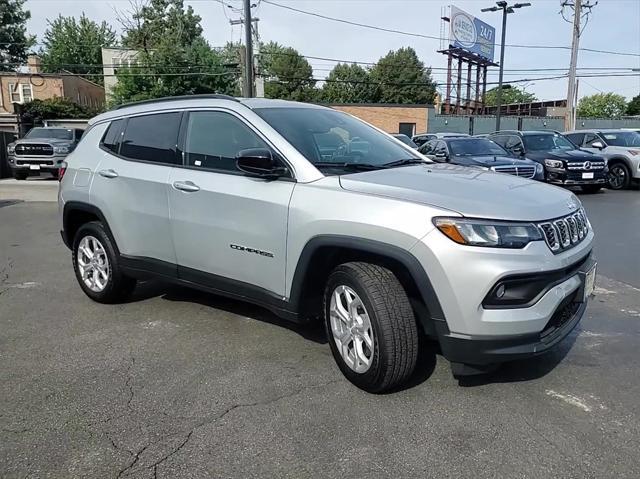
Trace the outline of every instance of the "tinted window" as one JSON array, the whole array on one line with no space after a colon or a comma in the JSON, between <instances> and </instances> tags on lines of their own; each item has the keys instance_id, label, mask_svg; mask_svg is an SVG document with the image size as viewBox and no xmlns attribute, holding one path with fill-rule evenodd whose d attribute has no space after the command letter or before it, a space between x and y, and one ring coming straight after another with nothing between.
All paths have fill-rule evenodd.
<instances>
[{"instance_id":1,"label":"tinted window","mask_svg":"<svg viewBox=\"0 0 640 479\"><path fill-rule=\"evenodd\" d=\"M50 139L71 140L74 138L73 134L73 130L69 129L55 128L42 128L38 127L36 128L32 128L23 138L36 139Z\"/></svg>"},{"instance_id":2,"label":"tinted window","mask_svg":"<svg viewBox=\"0 0 640 479\"><path fill-rule=\"evenodd\" d=\"M570 134L566 134L565 136L573 143L578 146L582 146L585 137L585 133L574 133Z\"/></svg>"},{"instance_id":3,"label":"tinted window","mask_svg":"<svg viewBox=\"0 0 640 479\"><path fill-rule=\"evenodd\" d=\"M181 113L164 113L132 117L128 119L120 151L120 155L136 160L140 160L166 164L175 164L177 155L175 151L181 117Z\"/></svg>"},{"instance_id":4,"label":"tinted window","mask_svg":"<svg viewBox=\"0 0 640 479\"><path fill-rule=\"evenodd\" d=\"M569 141L561 135L557 134L550 134L542 133L540 134L533 134L524 136L523 140L527 150L534 151L570 150L575 149L575 146Z\"/></svg>"},{"instance_id":5,"label":"tinted window","mask_svg":"<svg viewBox=\"0 0 640 479\"><path fill-rule=\"evenodd\" d=\"M423 154L428 155L433 153L435 149L437 142L432 140L433 141L429 141L421 146L418 150Z\"/></svg>"},{"instance_id":6,"label":"tinted window","mask_svg":"<svg viewBox=\"0 0 640 479\"><path fill-rule=\"evenodd\" d=\"M343 112L322 108L257 108L253 110L264 119L304 156L327 174L338 174L346 171L351 172L350 166L355 165L381 166L387 163L412 158L419 159L404 147L365 123ZM318 145L316 134L335 133L341 137L344 144L331 149Z\"/></svg>"},{"instance_id":7,"label":"tinted window","mask_svg":"<svg viewBox=\"0 0 640 479\"><path fill-rule=\"evenodd\" d=\"M82 138L84 131L85 130L80 129L76 129L75 131L74 129L75 136L75 140L78 141Z\"/></svg>"},{"instance_id":8,"label":"tinted window","mask_svg":"<svg viewBox=\"0 0 640 479\"><path fill-rule=\"evenodd\" d=\"M508 137L503 135L499 135L497 136L491 136L490 139L500 145L504 147L506 144L507 139Z\"/></svg>"},{"instance_id":9,"label":"tinted window","mask_svg":"<svg viewBox=\"0 0 640 479\"><path fill-rule=\"evenodd\" d=\"M449 140L448 143L449 148L452 154L456 156L487 156L508 155L508 153L500 146L494 142L486 139L458 139L454 140Z\"/></svg>"},{"instance_id":10,"label":"tinted window","mask_svg":"<svg viewBox=\"0 0 640 479\"><path fill-rule=\"evenodd\" d=\"M521 143L522 143L519 136L513 135L514 136L510 136L506 137L506 141L505 142L504 147L509 150L515 147L522 147Z\"/></svg>"},{"instance_id":11,"label":"tinted window","mask_svg":"<svg viewBox=\"0 0 640 479\"><path fill-rule=\"evenodd\" d=\"M624 131L622 132L607 132L601 133L605 140L607 144L612 146L633 147L640 147L640 134L632 131Z\"/></svg>"},{"instance_id":12,"label":"tinted window","mask_svg":"<svg viewBox=\"0 0 640 479\"><path fill-rule=\"evenodd\" d=\"M191 112L189 118L185 143L185 156L189 166L219 170L238 171L236 165L236 157L241 150L253 148L268 148L265 142L260 139L256 134L237 118L229 114L220 112Z\"/></svg>"},{"instance_id":13,"label":"tinted window","mask_svg":"<svg viewBox=\"0 0 640 479\"><path fill-rule=\"evenodd\" d=\"M124 123L124 119L120 119L111 122L104 135L102 142L102 147L112 152L117 154L119 147L121 135L120 135L122 127Z\"/></svg>"},{"instance_id":14,"label":"tinted window","mask_svg":"<svg viewBox=\"0 0 640 479\"><path fill-rule=\"evenodd\" d=\"M592 133L590 133L585 135L584 140L585 146L590 147L592 147L593 142L599 142L603 143L601 139L596 135Z\"/></svg>"}]
</instances>

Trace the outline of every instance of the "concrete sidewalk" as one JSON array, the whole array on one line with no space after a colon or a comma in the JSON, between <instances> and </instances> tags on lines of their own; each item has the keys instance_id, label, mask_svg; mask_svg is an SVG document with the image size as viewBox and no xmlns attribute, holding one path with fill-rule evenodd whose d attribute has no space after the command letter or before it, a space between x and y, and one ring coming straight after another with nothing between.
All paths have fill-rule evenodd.
<instances>
[{"instance_id":1,"label":"concrete sidewalk","mask_svg":"<svg viewBox=\"0 0 640 479\"><path fill-rule=\"evenodd\" d=\"M34 177L26 180L4 179L0 180L0 206L7 201L52 202L57 201L58 181L52 178L46 177Z\"/></svg>"}]
</instances>

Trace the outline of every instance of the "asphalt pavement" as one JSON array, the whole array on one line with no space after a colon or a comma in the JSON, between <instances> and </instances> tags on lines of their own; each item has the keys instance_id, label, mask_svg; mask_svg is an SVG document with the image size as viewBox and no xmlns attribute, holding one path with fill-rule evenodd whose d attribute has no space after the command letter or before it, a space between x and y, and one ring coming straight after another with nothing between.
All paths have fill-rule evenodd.
<instances>
[{"instance_id":1,"label":"asphalt pavement","mask_svg":"<svg viewBox=\"0 0 640 479\"><path fill-rule=\"evenodd\" d=\"M421 360L419 371L406 389L385 395L370 395L355 388L339 374L321 328L304 328L286 323L257 307L155 282L142 285L128 304L110 306L94 303L82 293L73 275L69 251L61 244L55 206L55 183L45 191L24 193L25 185L8 192L8 183L0 183L0 477L67 478L324 477L474 477L561 477L565 478L640 477L640 298L638 240L640 191L580 195L598 235L599 275L597 293L579 327L553 352L540 358L508 364L492 375L460 383L451 376L448 362L430 349ZM29 201L33 194L45 201Z\"/></svg>"}]
</instances>

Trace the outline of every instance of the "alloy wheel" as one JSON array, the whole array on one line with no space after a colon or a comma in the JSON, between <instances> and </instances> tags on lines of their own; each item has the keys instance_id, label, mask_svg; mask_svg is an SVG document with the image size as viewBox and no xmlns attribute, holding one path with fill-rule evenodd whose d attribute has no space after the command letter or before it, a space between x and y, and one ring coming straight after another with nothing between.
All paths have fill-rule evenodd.
<instances>
[{"instance_id":1,"label":"alloy wheel","mask_svg":"<svg viewBox=\"0 0 640 479\"><path fill-rule=\"evenodd\" d=\"M77 255L77 264L81 279L86 286L92 291L98 293L103 291L107 286L109 279L110 267L109 262L105 248L98 239L89 235L82 238L78 246Z\"/></svg>"},{"instance_id":2,"label":"alloy wheel","mask_svg":"<svg viewBox=\"0 0 640 479\"><path fill-rule=\"evenodd\" d=\"M624 168L618 165L615 165L610 168L608 180L610 185L613 189L618 189L622 188L626 180L626 172Z\"/></svg>"},{"instance_id":3,"label":"alloy wheel","mask_svg":"<svg viewBox=\"0 0 640 479\"><path fill-rule=\"evenodd\" d=\"M370 319L363 302L356 292L348 286L342 285L335 288L331 296L329 312L330 312L330 321L333 338L342 358L349 368L358 373L365 373L371 366L374 354L374 336Z\"/></svg>"}]
</instances>

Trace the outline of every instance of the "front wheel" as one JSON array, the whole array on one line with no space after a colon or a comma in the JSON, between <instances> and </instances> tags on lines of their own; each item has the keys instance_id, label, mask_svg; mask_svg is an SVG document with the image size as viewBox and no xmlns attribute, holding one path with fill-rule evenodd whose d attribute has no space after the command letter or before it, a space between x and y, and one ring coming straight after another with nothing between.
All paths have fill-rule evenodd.
<instances>
[{"instance_id":1,"label":"front wheel","mask_svg":"<svg viewBox=\"0 0 640 479\"><path fill-rule=\"evenodd\" d=\"M341 264L329 275L324 296L325 324L333 356L345 377L359 388L369 392L378 393L399 386L411 376L416 364L418 352L418 332L414 314L405 291L395 275L389 270L377 265L359 262Z\"/></svg>"},{"instance_id":2,"label":"front wheel","mask_svg":"<svg viewBox=\"0 0 640 479\"><path fill-rule=\"evenodd\" d=\"M616 163L609 166L608 181L608 188L615 190L619 190L624 189L628 187L630 183L630 172L628 167L623 163Z\"/></svg>"},{"instance_id":3,"label":"front wheel","mask_svg":"<svg viewBox=\"0 0 640 479\"><path fill-rule=\"evenodd\" d=\"M594 194L600 191L602 187L599 185L585 185L581 186L582 191L589 194Z\"/></svg>"}]
</instances>

